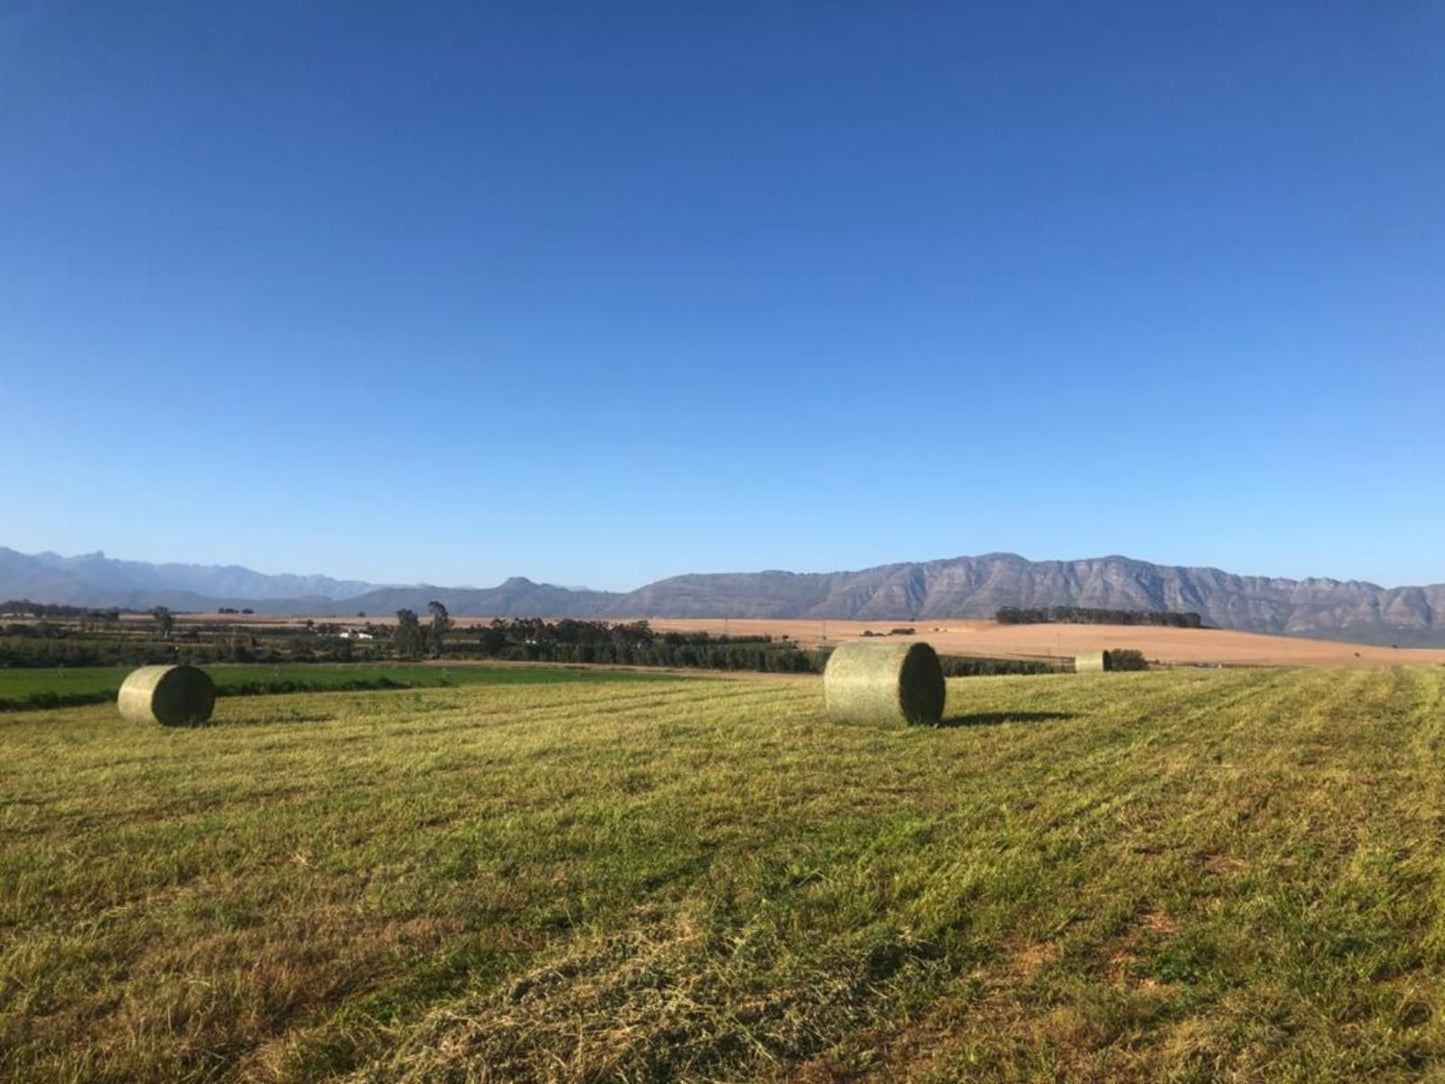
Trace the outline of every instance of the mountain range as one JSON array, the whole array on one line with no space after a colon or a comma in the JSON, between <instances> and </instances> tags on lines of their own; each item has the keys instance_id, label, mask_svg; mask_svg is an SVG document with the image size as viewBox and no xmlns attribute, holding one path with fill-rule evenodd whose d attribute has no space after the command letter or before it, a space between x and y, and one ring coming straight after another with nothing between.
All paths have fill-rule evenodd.
<instances>
[{"instance_id":1,"label":"mountain range","mask_svg":"<svg viewBox=\"0 0 1445 1084\"><path fill-rule=\"evenodd\" d=\"M320 576L268 575L237 567L113 560L100 552L70 558L51 553L27 555L0 546L0 599L142 609L162 604L176 610L209 611L223 606L248 607L267 613L323 616L388 615L403 607L423 612L434 598L458 616L795 618L912 621L991 617L1001 607L1083 606L1114 609L1194 611L1210 626L1320 638L1417 646L1445 646L1445 585L1386 588L1367 582L1314 578L1302 580L1237 575L1210 568L1166 566L1120 556L1067 561L1033 561L1006 553L887 565L856 571L820 573L765 572L689 574L656 581L628 593L559 587L515 576L492 588L447 588L428 585L392 586Z\"/></svg>"}]
</instances>

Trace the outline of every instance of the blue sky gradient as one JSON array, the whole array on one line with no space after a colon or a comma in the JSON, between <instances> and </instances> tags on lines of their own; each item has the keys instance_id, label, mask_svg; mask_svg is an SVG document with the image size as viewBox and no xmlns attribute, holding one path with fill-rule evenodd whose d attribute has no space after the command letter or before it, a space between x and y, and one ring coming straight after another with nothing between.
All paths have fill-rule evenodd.
<instances>
[{"instance_id":1,"label":"blue sky gradient","mask_svg":"<svg viewBox=\"0 0 1445 1084\"><path fill-rule=\"evenodd\" d=\"M508 575L618 589L683 571L832 569L996 550L1059 559L1115 553L1249 573L1370 579L1387 584L1445 581L1445 199L1445 8L1433 3L560 4L21 3L0 7L0 219L0 545L410 582L490 585Z\"/></svg>"}]
</instances>

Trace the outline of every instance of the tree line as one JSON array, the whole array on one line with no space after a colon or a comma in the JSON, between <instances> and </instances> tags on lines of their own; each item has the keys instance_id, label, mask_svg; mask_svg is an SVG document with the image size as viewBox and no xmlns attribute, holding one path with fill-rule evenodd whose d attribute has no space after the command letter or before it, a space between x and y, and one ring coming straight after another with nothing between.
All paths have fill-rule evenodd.
<instances>
[{"instance_id":1,"label":"tree line","mask_svg":"<svg viewBox=\"0 0 1445 1084\"><path fill-rule=\"evenodd\" d=\"M825 668L829 649L809 650L786 638L777 639L766 635L728 636L704 632L656 631L644 620L622 623L569 619L499 619L460 633L446 652L446 657L480 657L529 662L591 663L764 672L819 673ZM1049 672L1049 666L1038 661L946 656L940 657L946 676L971 676L987 674L1031 674Z\"/></svg>"},{"instance_id":2,"label":"tree line","mask_svg":"<svg viewBox=\"0 0 1445 1084\"><path fill-rule=\"evenodd\" d=\"M137 612L116 607L101 608L59 604L38 603L27 599L10 599L0 602L0 614L28 615L39 618L117 622L122 613L132 613Z\"/></svg>"},{"instance_id":3,"label":"tree line","mask_svg":"<svg viewBox=\"0 0 1445 1084\"><path fill-rule=\"evenodd\" d=\"M411 610L400 610L392 644L398 658L415 658L427 653L440 658L486 658L524 662L587 663L781 672L811 672L821 667L814 655L790 641L775 641L769 636L718 636L703 632L658 632L646 621L614 623L574 619L550 621L535 618L495 619L491 623L453 632L451 621L443 606L433 602L432 621L425 627Z\"/></svg>"},{"instance_id":4,"label":"tree line","mask_svg":"<svg viewBox=\"0 0 1445 1084\"><path fill-rule=\"evenodd\" d=\"M1106 669L1112 671L1140 671L1149 669L1148 663L1142 651L1132 649L1112 649L1106 651Z\"/></svg>"},{"instance_id":5,"label":"tree line","mask_svg":"<svg viewBox=\"0 0 1445 1084\"><path fill-rule=\"evenodd\" d=\"M1195 612L1142 611L1059 606L1041 608L1026 608L1006 607L998 610L994 619L1001 625L1051 623L1131 625L1191 628L1203 628L1202 616Z\"/></svg>"},{"instance_id":6,"label":"tree line","mask_svg":"<svg viewBox=\"0 0 1445 1084\"><path fill-rule=\"evenodd\" d=\"M365 622L365 629L324 622L259 627L195 621L181 624L167 607L152 607L145 621L95 622L91 613L56 614L35 621L0 624L0 667L77 667L182 662L204 665L221 662L292 663L435 659L602 664L791 673L822 672L830 650L805 647L786 637L655 630L647 621L611 622L574 619L498 619L477 626L457 627L443 604L433 601L424 616L409 608L398 611L396 624ZM1041 673L1050 667L1037 661L941 656L946 676Z\"/></svg>"}]
</instances>

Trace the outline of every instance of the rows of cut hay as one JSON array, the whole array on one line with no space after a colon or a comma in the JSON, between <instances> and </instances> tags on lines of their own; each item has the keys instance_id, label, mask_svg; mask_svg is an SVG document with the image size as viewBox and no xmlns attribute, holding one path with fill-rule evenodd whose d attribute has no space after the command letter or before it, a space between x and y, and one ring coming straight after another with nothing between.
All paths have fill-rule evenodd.
<instances>
[{"instance_id":1,"label":"rows of cut hay","mask_svg":"<svg viewBox=\"0 0 1445 1084\"><path fill-rule=\"evenodd\" d=\"M825 717L817 679L449 689L235 699L205 731L129 725L108 705L0 718L0 1078L33 1081L840 1079L902 1080L1407 1079L1445 1065L1445 1006L1441 1006L1445 796L1445 673L1181 671L1099 683L1052 676L954 681L942 727L836 726Z\"/></svg>"}]
</instances>

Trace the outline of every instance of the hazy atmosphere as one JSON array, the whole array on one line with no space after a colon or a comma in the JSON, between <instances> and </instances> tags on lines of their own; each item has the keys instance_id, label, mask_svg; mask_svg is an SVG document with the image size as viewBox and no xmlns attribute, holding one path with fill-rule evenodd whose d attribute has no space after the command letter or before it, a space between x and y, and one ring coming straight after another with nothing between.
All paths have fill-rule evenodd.
<instances>
[{"instance_id":1,"label":"hazy atmosphere","mask_svg":"<svg viewBox=\"0 0 1445 1084\"><path fill-rule=\"evenodd\" d=\"M619 591L687 571L840 569L1002 550L1048 560L1113 554L1269 575L1359 577L1389 586L1445 581L1439 416L1445 385L1439 306L1445 226L1445 12L1431 4L622 4L18 4L0 10L0 336L2 544L21 550L225 564L384 582L492 585L511 575Z\"/></svg>"}]
</instances>

